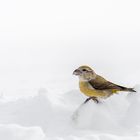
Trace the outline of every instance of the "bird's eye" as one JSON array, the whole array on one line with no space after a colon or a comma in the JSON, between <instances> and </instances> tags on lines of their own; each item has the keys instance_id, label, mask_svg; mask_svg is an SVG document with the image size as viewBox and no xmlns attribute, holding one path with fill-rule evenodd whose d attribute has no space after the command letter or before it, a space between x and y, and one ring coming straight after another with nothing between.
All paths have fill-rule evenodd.
<instances>
[{"instance_id":1,"label":"bird's eye","mask_svg":"<svg viewBox=\"0 0 140 140\"><path fill-rule=\"evenodd\" d=\"M85 69L81 70L84 71L88 71Z\"/></svg>"}]
</instances>

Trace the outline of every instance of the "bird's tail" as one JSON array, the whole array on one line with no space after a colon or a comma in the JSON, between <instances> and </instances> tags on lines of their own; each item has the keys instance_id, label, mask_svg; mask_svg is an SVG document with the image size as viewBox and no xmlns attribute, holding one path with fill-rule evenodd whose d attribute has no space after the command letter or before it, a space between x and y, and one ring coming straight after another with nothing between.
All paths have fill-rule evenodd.
<instances>
[{"instance_id":1,"label":"bird's tail","mask_svg":"<svg viewBox=\"0 0 140 140\"><path fill-rule=\"evenodd\" d=\"M127 88L127 91L133 92L137 92L133 89L135 88Z\"/></svg>"},{"instance_id":2,"label":"bird's tail","mask_svg":"<svg viewBox=\"0 0 140 140\"><path fill-rule=\"evenodd\" d=\"M135 92L137 92L133 89L135 88L130 88L119 86L123 92L124 91Z\"/></svg>"}]
</instances>

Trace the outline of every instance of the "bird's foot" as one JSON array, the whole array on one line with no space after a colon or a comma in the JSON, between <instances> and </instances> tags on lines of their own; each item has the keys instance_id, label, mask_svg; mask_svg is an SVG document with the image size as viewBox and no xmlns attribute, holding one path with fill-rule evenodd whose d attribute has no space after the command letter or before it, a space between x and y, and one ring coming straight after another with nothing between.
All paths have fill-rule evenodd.
<instances>
[{"instance_id":1,"label":"bird's foot","mask_svg":"<svg viewBox=\"0 0 140 140\"><path fill-rule=\"evenodd\" d=\"M95 103L99 104L97 103L102 103L95 97L92 97L92 99Z\"/></svg>"}]
</instances>

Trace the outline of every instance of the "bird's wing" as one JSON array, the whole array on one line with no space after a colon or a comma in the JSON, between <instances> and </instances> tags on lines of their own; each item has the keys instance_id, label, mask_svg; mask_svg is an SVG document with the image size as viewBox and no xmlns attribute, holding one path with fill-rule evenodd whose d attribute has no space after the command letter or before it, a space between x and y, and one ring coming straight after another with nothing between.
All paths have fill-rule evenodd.
<instances>
[{"instance_id":1,"label":"bird's wing","mask_svg":"<svg viewBox=\"0 0 140 140\"><path fill-rule=\"evenodd\" d=\"M98 75L97 74L96 79L90 80L89 82L91 86L95 89L100 90L107 90L112 89L119 90L123 90L125 87L120 86L115 84L108 81L102 77Z\"/></svg>"}]
</instances>

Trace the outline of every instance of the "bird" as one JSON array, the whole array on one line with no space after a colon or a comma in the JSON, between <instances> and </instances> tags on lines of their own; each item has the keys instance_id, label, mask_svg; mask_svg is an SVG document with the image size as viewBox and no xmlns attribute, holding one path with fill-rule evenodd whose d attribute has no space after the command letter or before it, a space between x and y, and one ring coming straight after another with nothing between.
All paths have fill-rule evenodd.
<instances>
[{"instance_id":1,"label":"bird","mask_svg":"<svg viewBox=\"0 0 140 140\"><path fill-rule=\"evenodd\" d=\"M81 66L75 70L74 70L73 74L79 77L79 87L81 92L85 94L88 98L84 101L84 104L88 102L88 101L92 99L95 103L100 103L99 99L105 99L111 96L112 95L116 94L120 91L129 92L137 92L133 89L135 88L129 88L122 86L118 85L107 80L101 76L95 73L95 71L91 68L88 66L85 65Z\"/></svg>"}]
</instances>

